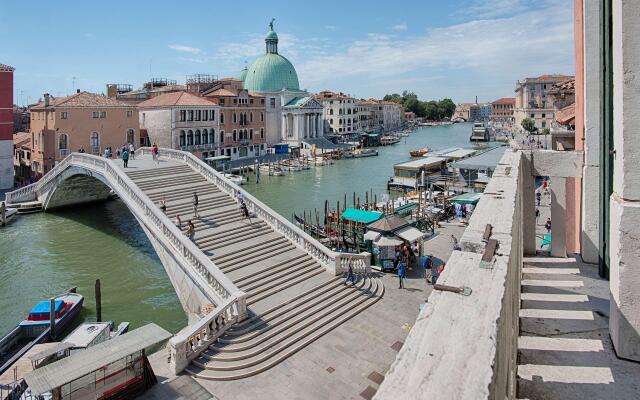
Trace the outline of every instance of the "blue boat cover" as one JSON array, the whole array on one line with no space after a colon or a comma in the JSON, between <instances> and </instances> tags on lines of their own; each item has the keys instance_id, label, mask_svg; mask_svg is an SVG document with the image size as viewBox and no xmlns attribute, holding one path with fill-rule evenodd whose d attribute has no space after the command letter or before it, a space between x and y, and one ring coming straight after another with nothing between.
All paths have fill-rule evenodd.
<instances>
[{"instance_id":1,"label":"blue boat cover","mask_svg":"<svg viewBox=\"0 0 640 400\"><path fill-rule=\"evenodd\" d=\"M363 210L352 208L348 208L342 213L341 218L345 219L366 224L379 220L383 215L382 213L378 212Z\"/></svg>"},{"instance_id":2,"label":"blue boat cover","mask_svg":"<svg viewBox=\"0 0 640 400\"><path fill-rule=\"evenodd\" d=\"M42 301L37 303L33 308L30 313L30 315L48 315L50 312L50 301L48 300L46 301ZM64 302L61 300L55 300L54 309L56 314L62 310L64 306Z\"/></svg>"}]
</instances>

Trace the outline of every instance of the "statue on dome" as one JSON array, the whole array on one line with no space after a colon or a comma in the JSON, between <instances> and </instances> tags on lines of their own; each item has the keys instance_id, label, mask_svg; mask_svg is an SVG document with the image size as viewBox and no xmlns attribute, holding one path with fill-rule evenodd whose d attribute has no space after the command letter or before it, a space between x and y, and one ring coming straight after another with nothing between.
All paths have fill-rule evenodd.
<instances>
[{"instance_id":1,"label":"statue on dome","mask_svg":"<svg viewBox=\"0 0 640 400\"><path fill-rule=\"evenodd\" d=\"M269 24L270 30L273 31L273 25L275 21L275 18L272 18L271 22Z\"/></svg>"}]
</instances>

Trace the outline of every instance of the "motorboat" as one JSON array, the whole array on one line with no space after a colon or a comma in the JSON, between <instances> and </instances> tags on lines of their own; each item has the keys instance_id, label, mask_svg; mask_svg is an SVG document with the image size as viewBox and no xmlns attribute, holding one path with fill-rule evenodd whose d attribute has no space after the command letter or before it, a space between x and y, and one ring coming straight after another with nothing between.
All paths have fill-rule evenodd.
<instances>
[{"instance_id":1,"label":"motorboat","mask_svg":"<svg viewBox=\"0 0 640 400\"><path fill-rule=\"evenodd\" d=\"M428 147L424 147L424 148L417 150L411 151L410 154L411 157L422 157L428 153L431 149Z\"/></svg>"},{"instance_id":2,"label":"motorboat","mask_svg":"<svg viewBox=\"0 0 640 400\"><path fill-rule=\"evenodd\" d=\"M233 174L229 173L225 173L224 176L224 177L228 179L237 185L243 185L245 181L245 178L240 175Z\"/></svg>"},{"instance_id":3,"label":"motorboat","mask_svg":"<svg viewBox=\"0 0 640 400\"><path fill-rule=\"evenodd\" d=\"M84 298L81 294L76 293L76 288L72 288L66 292L54 297L53 300L46 300L38 302L31 310L25 319L0 339L0 374L7 370L12 364L36 344L48 342L52 338L60 335L81 310ZM51 327L51 308L53 304L54 327Z\"/></svg>"},{"instance_id":4,"label":"motorboat","mask_svg":"<svg viewBox=\"0 0 640 400\"><path fill-rule=\"evenodd\" d=\"M381 137L380 142L383 145L390 145L395 144L400 142L400 138L396 136L390 135L386 135Z\"/></svg>"},{"instance_id":5,"label":"motorboat","mask_svg":"<svg viewBox=\"0 0 640 400\"><path fill-rule=\"evenodd\" d=\"M276 165L272 165L270 168L270 166L265 164L266 165L261 165L260 168L261 173L265 173L269 175L270 176L281 176L285 173L281 168Z\"/></svg>"}]
</instances>

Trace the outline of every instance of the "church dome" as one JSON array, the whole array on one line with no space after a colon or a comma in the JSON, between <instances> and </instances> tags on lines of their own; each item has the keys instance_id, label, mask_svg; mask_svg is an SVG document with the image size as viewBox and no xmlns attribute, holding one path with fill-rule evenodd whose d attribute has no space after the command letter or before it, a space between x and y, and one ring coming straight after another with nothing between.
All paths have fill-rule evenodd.
<instances>
[{"instance_id":1,"label":"church dome","mask_svg":"<svg viewBox=\"0 0 640 400\"><path fill-rule=\"evenodd\" d=\"M250 67L244 76L244 88L252 92L277 92L283 90L299 90L299 83L297 74L295 69L291 62L283 56L279 55L277 50L278 38L277 34L271 29L268 33L265 39L266 47L266 53L255 61ZM243 76L241 72L241 80Z\"/></svg>"},{"instance_id":2,"label":"church dome","mask_svg":"<svg viewBox=\"0 0 640 400\"><path fill-rule=\"evenodd\" d=\"M246 78L248 70L246 66L245 68L244 68L240 71L239 78L242 82L244 82Z\"/></svg>"}]
</instances>

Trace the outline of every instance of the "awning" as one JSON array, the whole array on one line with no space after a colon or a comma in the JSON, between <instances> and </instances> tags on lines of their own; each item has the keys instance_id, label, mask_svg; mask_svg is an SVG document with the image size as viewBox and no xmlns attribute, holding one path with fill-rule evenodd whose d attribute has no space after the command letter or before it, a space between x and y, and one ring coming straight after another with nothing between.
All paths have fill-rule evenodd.
<instances>
[{"instance_id":1,"label":"awning","mask_svg":"<svg viewBox=\"0 0 640 400\"><path fill-rule=\"evenodd\" d=\"M348 208L342 213L341 218L352 221L367 224L376 221L384 215L382 213L378 212L363 210L352 208Z\"/></svg>"},{"instance_id":2,"label":"awning","mask_svg":"<svg viewBox=\"0 0 640 400\"><path fill-rule=\"evenodd\" d=\"M382 236L375 242L377 246L398 246L404 243L400 240L396 238L386 237L387 236Z\"/></svg>"},{"instance_id":3,"label":"awning","mask_svg":"<svg viewBox=\"0 0 640 400\"><path fill-rule=\"evenodd\" d=\"M409 242L414 242L414 241L422 239L423 235L423 233L419 230L418 229L411 226L406 227L394 233L396 234L396 235L405 240Z\"/></svg>"},{"instance_id":4,"label":"awning","mask_svg":"<svg viewBox=\"0 0 640 400\"><path fill-rule=\"evenodd\" d=\"M479 200L481 196L481 193L465 193L460 195L459 195L449 199L450 202L464 204L476 204Z\"/></svg>"},{"instance_id":5,"label":"awning","mask_svg":"<svg viewBox=\"0 0 640 400\"><path fill-rule=\"evenodd\" d=\"M370 240L375 241L382 235L380 233L375 231L369 230L369 231L365 233L363 237L365 241L366 240Z\"/></svg>"}]
</instances>

